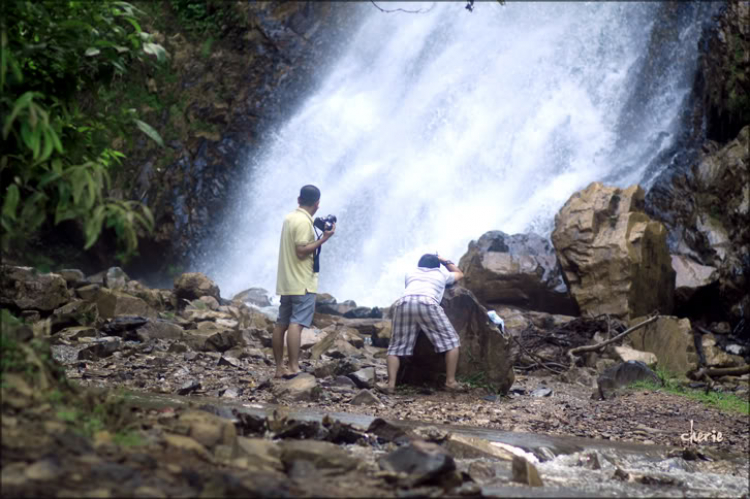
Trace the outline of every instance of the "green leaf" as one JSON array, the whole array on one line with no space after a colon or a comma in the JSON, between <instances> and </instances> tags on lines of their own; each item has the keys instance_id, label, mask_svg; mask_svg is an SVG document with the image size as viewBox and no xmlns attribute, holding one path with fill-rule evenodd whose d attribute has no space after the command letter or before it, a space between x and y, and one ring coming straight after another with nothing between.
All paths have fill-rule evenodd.
<instances>
[{"instance_id":1,"label":"green leaf","mask_svg":"<svg viewBox=\"0 0 750 499\"><path fill-rule=\"evenodd\" d=\"M155 55L158 61L162 62L166 60L167 54L166 50L160 45L155 43L149 42L143 43L143 50L146 54Z\"/></svg>"},{"instance_id":2,"label":"green leaf","mask_svg":"<svg viewBox=\"0 0 750 499\"><path fill-rule=\"evenodd\" d=\"M162 138L156 130L148 124L138 119L133 120L141 131L142 131L153 140L162 147L164 146Z\"/></svg>"},{"instance_id":3,"label":"green leaf","mask_svg":"<svg viewBox=\"0 0 750 499\"><path fill-rule=\"evenodd\" d=\"M39 158L39 162L47 161L51 155L53 148L53 142L49 132L49 127L45 127L43 130L44 141L44 145L42 151L41 157Z\"/></svg>"},{"instance_id":4,"label":"green leaf","mask_svg":"<svg viewBox=\"0 0 750 499\"><path fill-rule=\"evenodd\" d=\"M53 128L50 128L49 131L52 142L55 148L60 154L64 153L64 149L57 133Z\"/></svg>"},{"instance_id":5,"label":"green leaf","mask_svg":"<svg viewBox=\"0 0 750 499\"><path fill-rule=\"evenodd\" d=\"M11 184L6 191L6 196L3 205L2 211L2 215L10 218L15 220L16 216L15 214L18 203L20 198L20 194L18 189L15 184Z\"/></svg>"},{"instance_id":6,"label":"green leaf","mask_svg":"<svg viewBox=\"0 0 750 499\"><path fill-rule=\"evenodd\" d=\"M3 129L3 138L7 138L13 123L16 118L23 108L28 107L30 102L32 101L36 94L36 92L31 91L27 91L20 97L15 101L13 109L10 115L6 118L6 122Z\"/></svg>"},{"instance_id":7,"label":"green leaf","mask_svg":"<svg viewBox=\"0 0 750 499\"><path fill-rule=\"evenodd\" d=\"M37 189L42 189L47 185L52 182L58 180L62 175L54 170L43 175L40 179L37 185Z\"/></svg>"},{"instance_id":8,"label":"green leaf","mask_svg":"<svg viewBox=\"0 0 750 499\"><path fill-rule=\"evenodd\" d=\"M100 54L100 50L98 48L92 47L88 47L85 52L85 56L91 57Z\"/></svg>"}]
</instances>

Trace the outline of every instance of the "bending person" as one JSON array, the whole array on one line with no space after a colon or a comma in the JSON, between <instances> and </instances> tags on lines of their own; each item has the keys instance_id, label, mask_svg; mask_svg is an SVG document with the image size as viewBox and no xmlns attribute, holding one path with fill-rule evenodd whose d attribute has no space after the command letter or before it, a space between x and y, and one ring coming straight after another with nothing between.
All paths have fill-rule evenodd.
<instances>
[{"instance_id":1,"label":"bending person","mask_svg":"<svg viewBox=\"0 0 750 499\"><path fill-rule=\"evenodd\" d=\"M390 394L395 392L397 375L400 363L399 357L412 356L419 331L423 331L438 353L445 352L446 370L445 389L452 391L464 389L456 381L455 376L458 363L460 342L459 337L440 304L446 285L450 285L463 278L463 273L454 263L434 254L425 254L420 259L416 269L406 274L405 283L405 290L402 296L394 305L392 313L393 323L391 340L387 354L388 385L380 390Z\"/></svg>"}]
</instances>

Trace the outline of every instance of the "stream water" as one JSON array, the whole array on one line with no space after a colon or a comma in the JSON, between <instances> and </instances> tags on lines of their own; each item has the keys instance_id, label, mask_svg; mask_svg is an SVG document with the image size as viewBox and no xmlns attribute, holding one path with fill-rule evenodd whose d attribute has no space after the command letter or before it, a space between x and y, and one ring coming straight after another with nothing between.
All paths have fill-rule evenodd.
<instances>
[{"instance_id":1,"label":"stream water","mask_svg":"<svg viewBox=\"0 0 750 499\"><path fill-rule=\"evenodd\" d=\"M669 162L669 149L679 142L698 57L698 39L718 5L711 2L537 2L479 3L471 14L461 2L416 3L406 6L388 2L388 8L422 9L421 14L383 13L373 8L351 43L289 121L276 128L260 151L247 161L240 200L223 223L223 236L198 268L216 279L226 297L255 285L274 291L282 216L294 209L300 186L311 182L322 188L320 215L335 214L339 220L336 236L322 249L320 291L367 306L391 304L403 289L403 274L424 253L437 251L457 261L471 241L489 230L550 234L555 213L573 192L596 180L623 186L639 182L646 187Z\"/></svg>"},{"instance_id":2,"label":"stream water","mask_svg":"<svg viewBox=\"0 0 750 499\"><path fill-rule=\"evenodd\" d=\"M572 437L566 437L492 430L484 428L459 425L432 425L442 430L499 443L515 450L531 454L545 483L544 488L523 488L505 483L512 474L509 463L483 460L494 467L497 481L484 485L482 491L485 496L512 497L587 497L615 496L638 497L648 496L671 497L738 497L748 493L748 468L746 456L726 455L712 457L724 463L711 472L700 470L696 465L679 457L670 457L670 447ZM205 397L188 397L137 392L129 394L129 403L146 408L211 405L215 407L232 409L263 417L271 415L277 406ZM325 415L342 422L366 429L375 418L367 415L344 413L330 413L319 409L284 407L284 412L289 419L320 422ZM400 420L390 422L403 427L426 426L421 422ZM626 470L632 478L623 480L613 477L616 469ZM595 453L599 465L595 467L585 465ZM474 460L463 461L459 466L468 466Z\"/></svg>"}]
</instances>

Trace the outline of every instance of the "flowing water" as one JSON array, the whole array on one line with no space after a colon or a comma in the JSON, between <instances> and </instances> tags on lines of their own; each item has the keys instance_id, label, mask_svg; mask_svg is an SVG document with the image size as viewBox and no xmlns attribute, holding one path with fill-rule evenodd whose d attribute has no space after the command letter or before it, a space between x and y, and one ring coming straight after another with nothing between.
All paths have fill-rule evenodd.
<instances>
[{"instance_id":1,"label":"flowing water","mask_svg":"<svg viewBox=\"0 0 750 499\"><path fill-rule=\"evenodd\" d=\"M499 444L512 453L523 455L537 466L545 485L541 488L521 487L507 483L511 475L510 463L483 459L466 459L458 465L463 467L474 461L484 461L494 469L497 480L482 487L483 495L489 497L746 497L748 474L746 456L716 454L714 458L722 460L722 466L710 471L704 470L696 464L671 456L670 447L584 438L501 431L478 427L458 425L429 424L444 431L464 436L478 438ZM196 396L186 397L182 396L135 392L128 395L129 403L142 408L193 406L208 406L231 413L232 409L262 417L271 416L278 406ZM367 415L344 413L330 413L320 408L298 408L285 406L281 409L287 417L299 421L321 421L326 416L365 430L375 418ZM427 424L417 421L398 420L389 422L405 428L423 427ZM617 469L626 470L630 477L624 481L615 475ZM595 453L598 465L594 467L582 463L589 463Z\"/></svg>"},{"instance_id":2,"label":"flowing water","mask_svg":"<svg viewBox=\"0 0 750 499\"><path fill-rule=\"evenodd\" d=\"M698 40L716 5L702 2L602 2L478 3L470 14L461 2L401 4L402 8L427 10L421 14L383 13L373 8L346 50L289 121L279 126L256 157L249 158L241 190L247 194L232 208L214 252L197 266L217 280L225 297L255 285L274 291L282 216L295 208L299 187L310 182L322 188L320 215L335 214L339 220L336 235L322 248L320 290L368 306L390 304L403 290L403 275L423 253L436 251L456 261L466 252L467 244L489 230L550 234L555 214L572 193L597 180L625 187L639 181L646 187L667 161L663 154L678 143L698 57Z\"/></svg>"}]
</instances>

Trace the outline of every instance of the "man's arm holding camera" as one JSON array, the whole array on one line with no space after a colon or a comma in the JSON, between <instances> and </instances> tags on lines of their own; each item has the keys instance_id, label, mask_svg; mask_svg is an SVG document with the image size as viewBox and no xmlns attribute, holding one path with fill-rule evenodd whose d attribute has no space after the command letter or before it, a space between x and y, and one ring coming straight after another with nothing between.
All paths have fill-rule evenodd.
<instances>
[{"instance_id":1,"label":"man's arm holding camera","mask_svg":"<svg viewBox=\"0 0 750 499\"><path fill-rule=\"evenodd\" d=\"M459 268L458 266L451 261L443 258L438 255L438 258L441 265L445 266L448 271L453 273L455 281L461 280L464 276L463 272Z\"/></svg>"},{"instance_id":2,"label":"man's arm holding camera","mask_svg":"<svg viewBox=\"0 0 750 499\"><path fill-rule=\"evenodd\" d=\"M319 247L334 235L336 226L334 222L330 231L325 231L321 237L321 238L313 242L303 245L296 245L296 253L298 258L302 259L316 251Z\"/></svg>"}]
</instances>

